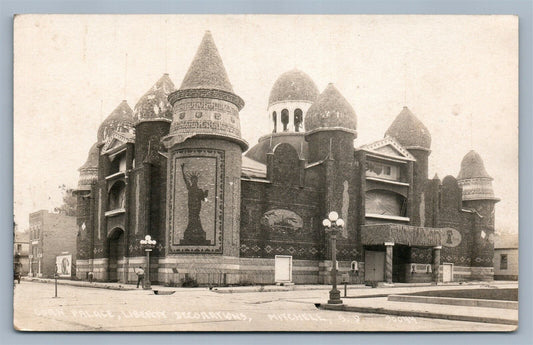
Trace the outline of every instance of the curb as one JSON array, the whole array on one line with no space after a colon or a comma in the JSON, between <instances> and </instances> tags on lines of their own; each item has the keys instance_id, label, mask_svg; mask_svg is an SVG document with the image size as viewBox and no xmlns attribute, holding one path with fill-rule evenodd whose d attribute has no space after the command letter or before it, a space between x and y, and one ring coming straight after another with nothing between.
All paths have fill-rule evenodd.
<instances>
[{"instance_id":1,"label":"curb","mask_svg":"<svg viewBox=\"0 0 533 345\"><path fill-rule=\"evenodd\" d=\"M437 313L416 311L398 310L369 307L360 307L341 305L331 305L316 303L317 308L324 310L330 310L352 312L370 313L391 315L398 316L406 316L426 318L443 319L458 321L463 321L500 324L511 325L518 325L518 320L505 319L499 318L464 315L457 315Z\"/></svg>"},{"instance_id":2,"label":"curb","mask_svg":"<svg viewBox=\"0 0 533 345\"><path fill-rule=\"evenodd\" d=\"M96 288L112 290L128 291L133 290L137 290L132 287L127 287L123 285L119 285L117 286L99 283L85 283L81 282L60 280L57 280L58 285L66 285L79 287ZM26 281L42 283L54 284L54 279L30 278L26 277L21 280Z\"/></svg>"}]
</instances>

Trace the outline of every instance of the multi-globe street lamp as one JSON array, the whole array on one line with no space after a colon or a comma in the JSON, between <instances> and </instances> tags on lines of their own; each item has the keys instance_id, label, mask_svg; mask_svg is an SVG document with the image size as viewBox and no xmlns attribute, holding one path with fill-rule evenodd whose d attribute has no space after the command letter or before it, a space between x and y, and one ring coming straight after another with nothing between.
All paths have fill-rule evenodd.
<instances>
[{"instance_id":1,"label":"multi-globe street lamp","mask_svg":"<svg viewBox=\"0 0 533 345\"><path fill-rule=\"evenodd\" d=\"M337 271L336 248L336 238L337 234L341 231L344 226L344 222L339 216L337 212L333 211L328 214L328 218L324 219L322 223L325 228L325 232L330 234L331 243L332 263L332 270L331 274L332 280L332 288L329 293L329 297L328 304L341 304L343 303L340 297L340 292L337 288Z\"/></svg>"},{"instance_id":2,"label":"multi-globe street lamp","mask_svg":"<svg viewBox=\"0 0 533 345\"><path fill-rule=\"evenodd\" d=\"M151 290L150 271L150 253L156 245L157 241L152 239L150 235L146 235L144 239L140 240L141 248L143 248L146 253L146 269L144 282L143 289L147 290Z\"/></svg>"}]
</instances>

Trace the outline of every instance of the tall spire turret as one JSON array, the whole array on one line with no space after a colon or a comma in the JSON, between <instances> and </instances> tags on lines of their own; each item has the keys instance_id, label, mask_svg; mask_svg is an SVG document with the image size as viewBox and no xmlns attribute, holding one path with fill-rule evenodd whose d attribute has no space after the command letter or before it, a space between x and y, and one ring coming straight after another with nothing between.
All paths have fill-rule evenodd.
<instances>
[{"instance_id":1,"label":"tall spire turret","mask_svg":"<svg viewBox=\"0 0 533 345\"><path fill-rule=\"evenodd\" d=\"M168 100L173 105L174 114L169 136L164 139L166 147L170 147L194 136L215 137L237 142L244 151L248 148L248 144L242 139L240 130L239 111L244 107L244 101L234 93L219 53L210 32L207 30L179 90L168 95Z\"/></svg>"},{"instance_id":2,"label":"tall spire turret","mask_svg":"<svg viewBox=\"0 0 533 345\"><path fill-rule=\"evenodd\" d=\"M169 254L185 253L190 254L221 254L225 257L239 257L239 230L241 185L242 155L249 145L241 138L239 111L244 105L244 101L234 93L211 33L207 30L179 90L171 93L168 97L173 113L169 134L162 141L168 150L167 189L168 187L167 220L167 236L170 242L168 249ZM227 273L223 267L218 273Z\"/></svg>"}]
</instances>

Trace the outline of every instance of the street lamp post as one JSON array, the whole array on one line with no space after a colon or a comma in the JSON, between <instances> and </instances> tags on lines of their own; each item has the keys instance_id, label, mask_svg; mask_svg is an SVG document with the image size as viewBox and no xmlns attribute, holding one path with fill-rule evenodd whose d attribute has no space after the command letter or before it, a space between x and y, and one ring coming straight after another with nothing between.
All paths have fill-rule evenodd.
<instances>
[{"instance_id":1,"label":"street lamp post","mask_svg":"<svg viewBox=\"0 0 533 345\"><path fill-rule=\"evenodd\" d=\"M332 271L331 275L332 279L332 288L329 293L329 297L328 304L341 304L343 303L340 297L340 292L337 288L337 276L336 243L336 238L337 234L341 231L344 225L344 221L339 217L337 212L332 211L328 214L328 218L324 219L322 224L325 228L325 231L330 234L331 243L332 261Z\"/></svg>"},{"instance_id":2,"label":"street lamp post","mask_svg":"<svg viewBox=\"0 0 533 345\"><path fill-rule=\"evenodd\" d=\"M146 273L145 271L146 279L145 277L143 289L147 290L151 290L150 271L150 252L152 251L156 244L156 240L152 240L150 235L146 235L144 239L140 241L141 247L145 250L146 254Z\"/></svg>"}]
</instances>

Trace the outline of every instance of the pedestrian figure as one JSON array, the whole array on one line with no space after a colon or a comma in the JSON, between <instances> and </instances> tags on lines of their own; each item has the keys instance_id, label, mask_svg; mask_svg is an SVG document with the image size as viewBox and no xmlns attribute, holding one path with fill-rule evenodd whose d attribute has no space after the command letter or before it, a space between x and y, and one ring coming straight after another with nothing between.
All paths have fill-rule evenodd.
<instances>
[{"instance_id":1,"label":"pedestrian figure","mask_svg":"<svg viewBox=\"0 0 533 345\"><path fill-rule=\"evenodd\" d=\"M137 283L137 288L139 288L139 285L142 281L142 286L144 286L144 271L142 267L143 266L139 266L139 267L136 271L134 267L134 272L136 273L138 278Z\"/></svg>"},{"instance_id":2,"label":"pedestrian figure","mask_svg":"<svg viewBox=\"0 0 533 345\"><path fill-rule=\"evenodd\" d=\"M88 279L91 284L93 282L94 274L92 271L89 271L88 274Z\"/></svg>"}]
</instances>

